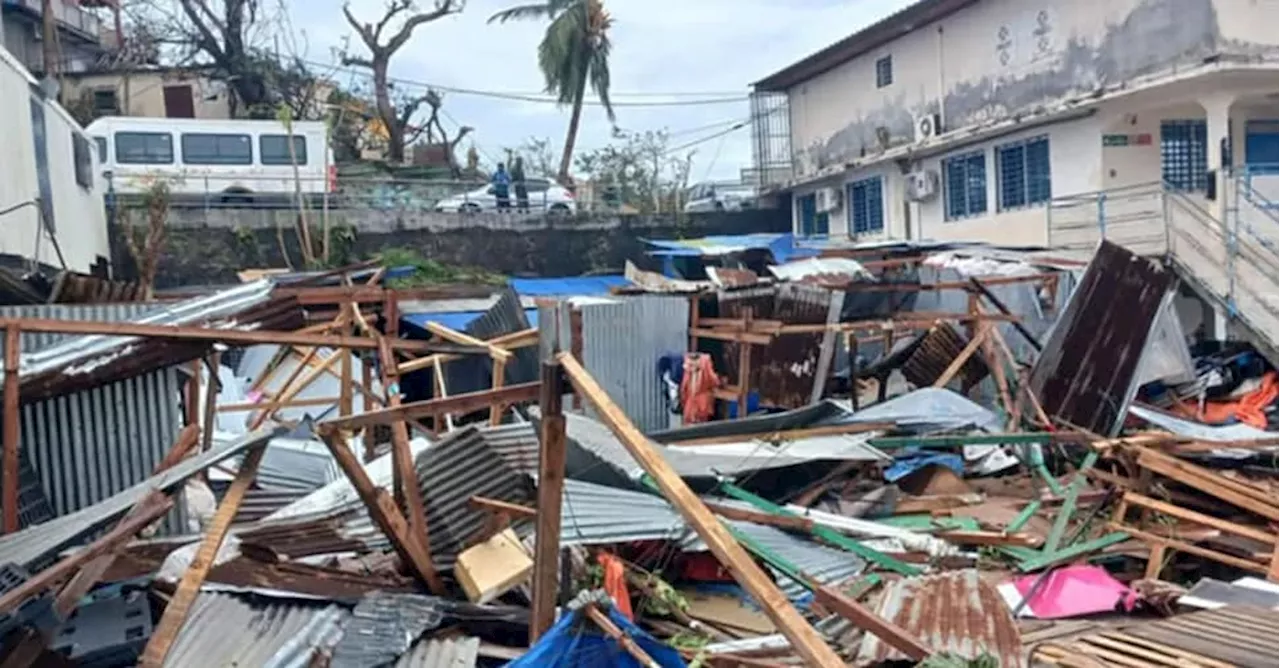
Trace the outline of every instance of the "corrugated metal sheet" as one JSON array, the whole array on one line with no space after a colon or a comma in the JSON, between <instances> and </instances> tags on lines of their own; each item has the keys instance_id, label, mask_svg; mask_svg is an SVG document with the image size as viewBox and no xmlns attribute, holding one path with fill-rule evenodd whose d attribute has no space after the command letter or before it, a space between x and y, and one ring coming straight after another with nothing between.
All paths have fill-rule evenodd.
<instances>
[{"instance_id":1,"label":"corrugated metal sheet","mask_svg":"<svg viewBox=\"0 0 1280 668\"><path fill-rule=\"evenodd\" d=\"M939 379L971 341L958 333L950 323L940 322L929 329L926 334L916 340L910 353L899 368L904 378L916 387L930 387ZM985 378L989 371L981 353L977 352L969 356L956 375L962 382L962 393L966 393Z\"/></svg>"},{"instance_id":2,"label":"corrugated metal sheet","mask_svg":"<svg viewBox=\"0 0 1280 668\"><path fill-rule=\"evenodd\" d=\"M1112 436L1119 432L1129 404L1137 391L1136 376L1143 353L1160 310L1171 297L1176 275L1155 261L1138 256L1119 246L1103 240L1065 311L1052 332L1031 372L1029 384L1044 410L1049 416L1101 435Z\"/></svg>"},{"instance_id":3,"label":"corrugated metal sheet","mask_svg":"<svg viewBox=\"0 0 1280 668\"><path fill-rule=\"evenodd\" d=\"M247 435L237 441L217 447L184 460L161 474L149 478L92 506L9 535L0 536L0 563L13 563L26 566L52 554L76 540L122 515L153 490L171 490L193 475L212 465L239 454L257 444L262 443L284 430L262 429Z\"/></svg>"},{"instance_id":4,"label":"corrugated metal sheet","mask_svg":"<svg viewBox=\"0 0 1280 668\"><path fill-rule=\"evenodd\" d=\"M831 460L851 460L864 461L887 460L887 456L868 444L872 433L860 435L820 436L793 440L778 445L761 440L738 444L695 447L651 444L682 477L692 478L742 474L753 471L783 468L812 461ZM583 415L566 412L566 434L569 441L571 462L593 462L587 466L610 466L628 480L636 480L645 472L605 425ZM609 482L571 469L568 474L596 482ZM575 460L573 449L585 450ZM529 411L536 415L536 406Z\"/></svg>"},{"instance_id":5,"label":"corrugated metal sheet","mask_svg":"<svg viewBox=\"0 0 1280 668\"><path fill-rule=\"evenodd\" d=\"M202 591L196 599L165 661L165 665L180 668L191 666L249 666L267 668L308 668L330 653L343 634L344 627L351 619L351 612L341 606L296 600L248 596Z\"/></svg>"},{"instance_id":6,"label":"corrugated metal sheet","mask_svg":"<svg viewBox=\"0 0 1280 668\"><path fill-rule=\"evenodd\" d=\"M1280 621L1276 610L1244 606L1230 606L1214 610L1178 615L1163 620L1139 622L1062 641L1046 642L1032 649L1036 665L1066 665L1064 658L1076 660L1071 664L1109 667L1155 666L1239 666L1243 668L1269 668L1277 665L1280 654L1277 650L1276 636Z\"/></svg>"},{"instance_id":7,"label":"corrugated metal sheet","mask_svg":"<svg viewBox=\"0 0 1280 668\"><path fill-rule=\"evenodd\" d=\"M22 355L20 365L24 402L96 386L108 381L131 376L199 356L208 346L207 342L145 340L138 337L96 335L72 335L59 340L53 344ZM271 299L272 282L262 281L211 295L168 305L129 316L127 320L136 324L159 325L185 325L202 323L215 329L267 324L274 328L295 328L302 324L302 315L295 302ZM103 305L97 313L105 315L118 311L119 306Z\"/></svg>"},{"instance_id":8,"label":"corrugated metal sheet","mask_svg":"<svg viewBox=\"0 0 1280 668\"><path fill-rule=\"evenodd\" d=\"M852 416L851 412L832 400L824 400L804 407L776 413L763 413L733 420L723 420L689 425L661 431L647 432L652 439L662 443L745 434L756 434L807 428L840 423L843 419Z\"/></svg>"},{"instance_id":9,"label":"corrugated metal sheet","mask_svg":"<svg viewBox=\"0 0 1280 668\"><path fill-rule=\"evenodd\" d=\"M460 636L449 638L433 638L420 641L416 644L395 663L396 668L471 668L477 664L480 641L478 637Z\"/></svg>"},{"instance_id":10,"label":"corrugated metal sheet","mask_svg":"<svg viewBox=\"0 0 1280 668\"><path fill-rule=\"evenodd\" d=\"M21 435L23 455L38 474L42 491L54 516L64 515L91 505L148 477L169 450L183 422L180 408L182 380L175 369L169 366L116 382L23 405ZM143 318L159 309L155 304L120 304L19 306L0 308L0 317L25 317L67 320L122 321ZM75 336L56 333L23 333L20 340L24 354L53 346ZM179 531L186 525L181 502L165 523L169 531Z\"/></svg>"},{"instance_id":11,"label":"corrugated metal sheet","mask_svg":"<svg viewBox=\"0 0 1280 668\"><path fill-rule=\"evenodd\" d=\"M561 545L602 545L645 540L679 540L689 533L684 521L672 506L662 498L653 494L632 491L570 479L564 482L561 524Z\"/></svg>"},{"instance_id":12,"label":"corrugated metal sheet","mask_svg":"<svg viewBox=\"0 0 1280 668\"><path fill-rule=\"evenodd\" d=\"M983 581L978 570L967 569L935 575L898 580L887 583L873 611L918 639L935 652L946 653L965 659L975 659L985 654L994 658L999 666L1015 668L1025 665L1019 628L996 588ZM879 665L887 661L906 661L907 657L884 643L879 637L867 632L863 638L855 663L859 665Z\"/></svg>"},{"instance_id":13,"label":"corrugated metal sheet","mask_svg":"<svg viewBox=\"0 0 1280 668\"><path fill-rule=\"evenodd\" d=\"M854 554L798 537L773 527L738 521L724 520L725 524L769 553L782 559L802 572L823 583L839 583L858 575L865 570L866 562ZM774 571L775 580L784 593L793 601L801 601L809 596L808 589L779 572ZM685 540L684 546L686 550L702 551L708 549L696 535Z\"/></svg>"},{"instance_id":14,"label":"corrugated metal sheet","mask_svg":"<svg viewBox=\"0 0 1280 668\"><path fill-rule=\"evenodd\" d=\"M439 626L444 619L448 602L428 596L374 592L362 599L353 612L345 633L333 653L330 668L361 668L390 664L409 649L411 642L422 634Z\"/></svg>"},{"instance_id":15,"label":"corrugated metal sheet","mask_svg":"<svg viewBox=\"0 0 1280 668\"><path fill-rule=\"evenodd\" d=\"M767 346L753 346L751 354L750 389L759 393L763 403L780 408L796 408L816 402L821 398L834 352L835 332L812 334L789 334L775 337ZM789 324L831 324L838 321L843 297L842 292L801 284L784 284L729 292L723 291L718 294L720 317L741 319L750 308L753 319L774 319ZM723 370L730 370L730 376L735 379L738 366L739 346L724 346Z\"/></svg>"},{"instance_id":16,"label":"corrugated metal sheet","mask_svg":"<svg viewBox=\"0 0 1280 668\"><path fill-rule=\"evenodd\" d=\"M469 500L474 495L528 505L536 498L528 479L509 466L486 442L478 430L470 427L453 432L417 456L416 468L426 510L429 539L433 558L439 568L451 568L458 552L462 550L466 542L484 525L487 512L470 507Z\"/></svg>"},{"instance_id":17,"label":"corrugated metal sheet","mask_svg":"<svg viewBox=\"0 0 1280 668\"><path fill-rule=\"evenodd\" d=\"M492 426L479 427L479 431L486 445L490 448L510 466L515 472L533 475L538 472L540 446L535 425L529 421Z\"/></svg>"},{"instance_id":18,"label":"corrugated metal sheet","mask_svg":"<svg viewBox=\"0 0 1280 668\"><path fill-rule=\"evenodd\" d=\"M582 322L582 363L613 400L642 431L665 429L671 424L664 396L664 389L657 373L657 361L663 354L683 353L688 345L689 302L682 297L651 295L625 297L610 303L584 305L580 307Z\"/></svg>"}]
</instances>

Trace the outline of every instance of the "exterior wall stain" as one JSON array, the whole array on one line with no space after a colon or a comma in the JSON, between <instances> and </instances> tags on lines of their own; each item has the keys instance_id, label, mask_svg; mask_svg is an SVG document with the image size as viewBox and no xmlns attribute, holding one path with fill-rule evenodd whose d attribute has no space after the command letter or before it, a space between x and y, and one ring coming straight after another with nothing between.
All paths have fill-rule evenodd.
<instances>
[{"instance_id":1,"label":"exterior wall stain","mask_svg":"<svg viewBox=\"0 0 1280 668\"><path fill-rule=\"evenodd\" d=\"M1217 60L1255 60L1275 53L1275 45L1222 36L1215 0L1141 0L1121 21L1109 24L1100 36L1079 35L1058 16L1067 9L1057 2L1031 16L1031 26L1019 26L1023 33L1015 36L1010 23L991 25L990 47L995 63L1009 65L1018 39L1028 38L1028 70L1009 76L995 73L948 84L941 109L931 92L901 93L870 109L850 110L854 120L824 139L816 139L794 151L797 174L804 175L914 141L914 118L929 113L944 113L944 131L991 121L1037 113L1054 102L1121 87L1135 78ZM841 85L845 82L814 80L797 86L802 95L809 86ZM952 49L973 51L975 44L944 44L944 59ZM918 29L930 35L940 30L937 24ZM1070 30L1055 52L1053 41ZM1004 10L1015 23L1014 10ZM941 21L944 32L951 18ZM881 143L886 130L890 141Z\"/></svg>"}]
</instances>

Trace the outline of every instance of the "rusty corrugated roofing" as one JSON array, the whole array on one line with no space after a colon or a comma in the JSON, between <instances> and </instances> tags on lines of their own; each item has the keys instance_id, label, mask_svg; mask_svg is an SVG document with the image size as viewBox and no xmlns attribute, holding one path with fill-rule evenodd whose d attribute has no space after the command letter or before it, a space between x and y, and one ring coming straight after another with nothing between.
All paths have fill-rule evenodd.
<instances>
[{"instance_id":1,"label":"rusty corrugated roofing","mask_svg":"<svg viewBox=\"0 0 1280 668\"><path fill-rule=\"evenodd\" d=\"M1030 387L1046 413L1051 417L1098 434L1111 436L1117 433L1136 390L1136 374L1154 322L1165 299L1176 281L1174 274L1156 261L1138 256L1120 246L1103 241L1082 278L1068 306L1053 330L1031 372Z\"/></svg>"},{"instance_id":2,"label":"rusty corrugated roofing","mask_svg":"<svg viewBox=\"0 0 1280 668\"><path fill-rule=\"evenodd\" d=\"M937 575L897 580L887 584L873 611L913 635L935 652L946 652L958 657L974 659L986 654L995 659L1001 667L1024 667L1020 632L1008 608L994 586L983 581L977 570L967 569ZM904 661L908 658L869 633L864 636L855 661L856 666L877 665L886 661Z\"/></svg>"}]
</instances>

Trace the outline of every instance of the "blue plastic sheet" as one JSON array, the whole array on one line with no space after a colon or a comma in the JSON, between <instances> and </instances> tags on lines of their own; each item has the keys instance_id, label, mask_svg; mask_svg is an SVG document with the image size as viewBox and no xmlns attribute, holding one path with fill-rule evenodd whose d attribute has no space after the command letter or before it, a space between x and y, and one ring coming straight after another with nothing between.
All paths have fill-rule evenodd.
<instances>
[{"instance_id":1,"label":"blue plastic sheet","mask_svg":"<svg viewBox=\"0 0 1280 668\"><path fill-rule=\"evenodd\" d=\"M914 454L895 458L895 463L885 471L884 477L887 482L894 482L926 466L935 465L944 466L951 469L959 476L964 476L964 460L960 455L942 453L936 454Z\"/></svg>"},{"instance_id":2,"label":"blue plastic sheet","mask_svg":"<svg viewBox=\"0 0 1280 668\"><path fill-rule=\"evenodd\" d=\"M642 668L641 664L614 639L605 634L579 613L564 616L524 655L506 664L507 668L589 668L593 667L606 668L620 667L629 668ZM607 615L617 627L636 642L662 668L683 668L687 665L676 650L658 641L610 607Z\"/></svg>"}]
</instances>

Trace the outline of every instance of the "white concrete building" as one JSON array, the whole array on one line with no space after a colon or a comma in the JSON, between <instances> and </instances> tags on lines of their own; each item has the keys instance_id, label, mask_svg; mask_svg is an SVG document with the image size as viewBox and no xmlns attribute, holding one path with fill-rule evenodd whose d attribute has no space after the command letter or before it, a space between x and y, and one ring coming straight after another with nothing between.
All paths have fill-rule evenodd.
<instances>
[{"instance_id":1,"label":"white concrete building","mask_svg":"<svg viewBox=\"0 0 1280 668\"><path fill-rule=\"evenodd\" d=\"M1114 237L1123 226L1130 226L1131 242L1162 240L1150 252L1177 255L1182 264L1206 269L1231 263L1223 253L1233 229L1254 231L1266 277L1195 275L1232 312L1249 309L1235 302L1237 285L1256 284L1272 311L1253 318L1275 335L1275 279L1278 54L1280 13L1276 0L923 0L754 84L755 166L766 187L791 204L795 234L829 245L900 239L968 240L1013 245L1091 248L1100 236ZM1192 258L1174 246L1180 232L1185 239L1217 235L1217 247Z\"/></svg>"},{"instance_id":2,"label":"white concrete building","mask_svg":"<svg viewBox=\"0 0 1280 668\"><path fill-rule=\"evenodd\" d=\"M5 157L0 172L0 255L16 256L58 268L90 273L95 264L104 268L111 257L101 181L97 174L92 141L58 102L46 98L39 84L12 54L0 47L0 117L4 118Z\"/></svg>"}]
</instances>

